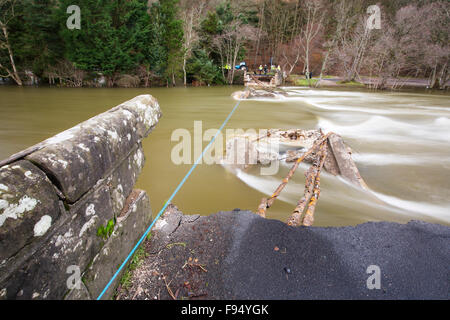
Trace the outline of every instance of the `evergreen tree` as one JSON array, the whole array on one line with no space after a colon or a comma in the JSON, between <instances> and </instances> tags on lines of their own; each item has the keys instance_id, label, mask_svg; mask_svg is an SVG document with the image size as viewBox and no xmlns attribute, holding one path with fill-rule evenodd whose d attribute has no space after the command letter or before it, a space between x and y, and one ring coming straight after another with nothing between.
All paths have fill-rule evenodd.
<instances>
[{"instance_id":1,"label":"evergreen tree","mask_svg":"<svg viewBox=\"0 0 450 320\"><path fill-rule=\"evenodd\" d=\"M147 0L80 0L78 4L81 10L81 29L68 30L65 26L67 16L65 9L71 4L72 0L61 0L60 10L61 24L61 34L66 46L66 58L72 62L78 69L101 72L108 77L108 84L113 85L118 75L135 70L145 59L147 47L151 45L150 36L150 19L147 12Z\"/></svg>"},{"instance_id":2,"label":"evergreen tree","mask_svg":"<svg viewBox=\"0 0 450 320\"><path fill-rule=\"evenodd\" d=\"M182 21L177 18L178 8L177 6L178 0L161 0L152 4L150 16L152 23L152 33L154 37L152 40L152 50L151 55L155 68L159 75L165 79L167 84L170 82L175 86L175 78L180 75L182 67L182 48L183 34Z\"/></svg>"},{"instance_id":3,"label":"evergreen tree","mask_svg":"<svg viewBox=\"0 0 450 320\"><path fill-rule=\"evenodd\" d=\"M62 57L64 50L63 40L58 36L58 22L55 16L56 0L33 0L31 1L23 1L21 5L23 6L22 27L23 31L15 35L15 43L19 44L18 53L21 60L21 64L32 70L37 76L42 77L46 69L56 61Z\"/></svg>"}]
</instances>

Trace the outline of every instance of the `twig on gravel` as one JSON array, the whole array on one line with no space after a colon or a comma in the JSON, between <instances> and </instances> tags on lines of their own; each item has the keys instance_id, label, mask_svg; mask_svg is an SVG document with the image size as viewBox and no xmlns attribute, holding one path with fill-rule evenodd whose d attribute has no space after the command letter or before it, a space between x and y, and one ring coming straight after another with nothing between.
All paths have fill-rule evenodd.
<instances>
[{"instance_id":1,"label":"twig on gravel","mask_svg":"<svg viewBox=\"0 0 450 320\"><path fill-rule=\"evenodd\" d=\"M198 259L197 258L193 260L192 257L189 257L188 261L186 261L182 268L183 269L187 266L193 267L197 267L201 269L202 271L207 272L208 272L207 269L204 268L204 265L198 263Z\"/></svg>"},{"instance_id":2,"label":"twig on gravel","mask_svg":"<svg viewBox=\"0 0 450 320\"><path fill-rule=\"evenodd\" d=\"M170 280L169 284L167 283L166 278L167 277L163 276L163 279L167 290L169 294L172 298L173 300L177 300L176 296L174 295L172 290L171 290L169 286L171 281Z\"/></svg>"}]
</instances>

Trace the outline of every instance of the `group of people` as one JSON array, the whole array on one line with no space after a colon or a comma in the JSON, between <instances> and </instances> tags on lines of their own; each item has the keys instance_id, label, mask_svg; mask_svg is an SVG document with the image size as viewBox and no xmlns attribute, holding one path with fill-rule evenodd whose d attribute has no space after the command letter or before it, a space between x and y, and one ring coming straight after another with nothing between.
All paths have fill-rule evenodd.
<instances>
[{"instance_id":1,"label":"group of people","mask_svg":"<svg viewBox=\"0 0 450 320\"><path fill-rule=\"evenodd\" d=\"M264 76L265 74L266 76L269 71L269 68L267 64L263 65L260 65L258 69L260 76L264 71ZM238 70L247 70L248 72L248 68L245 62L241 62L240 64L235 67ZM281 71L281 67L280 65L276 66L275 65L271 65L270 70L273 72L277 71ZM232 67L232 66L228 63L221 67L229 72L232 68Z\"/></svg>"},{"instance_id":2,"label":"group of people","mask_svg":"<svg viewBox=\"0 0 450 320\"><path fill-rule=\"evenodd\" d=\"M263 67L263 65L259 65L258 69L259 73L259 75L262 75L264 71L264 75L267 75L268 71L268 66L266 63ZM245 62L241 62L240 65L236 65L236 69L247 70L248 72L248 68ZM275 65L271 65L271 71L281 71L281 69L280 65L276 66ZM305 71L305 78L308 79L312 79L312 72L310 71ZM232 69L231 65L229 64L225 64L222 68L228 71Z\"/></svg>"},{"instance_id":3,"label":"group of people","mask_svg":"<svg viewBox=\"0 0 450 320\"><path fill-rule=\"evenodd\" d=\"M267 63L266 65L265 63L264 68L261 64L258 69L260 76L264 70L264 75L267 75L268 69ZM281 69L280 65L276 66L275 65L271 65L271 71L281 71Z\"/></svg>"}]
</instances>

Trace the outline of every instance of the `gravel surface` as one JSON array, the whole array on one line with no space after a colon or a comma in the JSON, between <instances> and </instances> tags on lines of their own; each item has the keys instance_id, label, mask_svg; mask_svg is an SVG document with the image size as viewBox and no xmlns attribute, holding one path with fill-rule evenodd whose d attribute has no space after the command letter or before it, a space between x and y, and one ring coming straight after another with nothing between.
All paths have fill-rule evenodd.
<instances>
[{"instance_id":1,"label":"gravel surface","mask_svg":"<svg viewBox=\"0 0 450 320\"><path fill-rule=\"evenodd\" d=\"M371 222L352 227L291 227L280 221L262 218L249 211L220 212L209 216L184 215L172 204L155 225L151 239L144 244L147 255L138 268L134 270L129 287L118 287L118 299L225 299L450 299L450 227L417 221L402 224L386 222ZM367 282L375 271L366 271L371 264L380 268L380 289L368 289Z\"/></svg>"}]
</instances>

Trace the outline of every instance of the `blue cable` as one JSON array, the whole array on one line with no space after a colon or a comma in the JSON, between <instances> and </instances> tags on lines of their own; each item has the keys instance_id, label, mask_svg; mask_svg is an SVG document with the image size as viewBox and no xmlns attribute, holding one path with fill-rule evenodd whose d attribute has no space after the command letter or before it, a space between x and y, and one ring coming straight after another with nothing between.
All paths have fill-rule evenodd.
<instances>
[{"instance_id":1,"label":"blue cable","mask_svg":"<svg viewBox=\"0 0 450 320\"><path fill-rule=\"evenodd\" d=\"M129 260L145 238L150 231L154 224L159 218L165 210L190 175L203 157L205 153L209 148L215 140L218 135L222 130L233 114L239 105L241 101L238 101L215 135L209 143L205 148L202 153L198 158L179 184L158 214L151 224L128 255L103 290L97 298L99 301L111 285L117 276Z\"/></svg>"}]
</instances>

